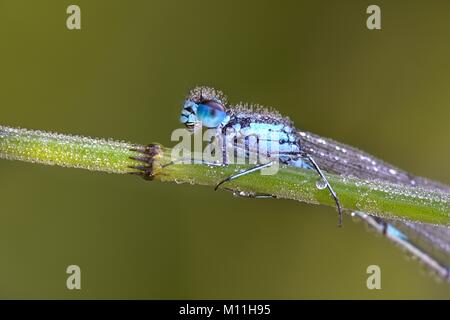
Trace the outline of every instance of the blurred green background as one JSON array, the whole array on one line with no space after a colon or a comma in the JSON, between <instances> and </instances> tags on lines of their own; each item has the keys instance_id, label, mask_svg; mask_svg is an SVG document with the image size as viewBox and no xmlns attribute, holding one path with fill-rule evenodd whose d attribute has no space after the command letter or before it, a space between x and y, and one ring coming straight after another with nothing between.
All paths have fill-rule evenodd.
<instances>
[{"instance_id":1,"label":"blurred green background","mask_svg":"<svg viewBox=\"0 0 450 320\"><path fill-rule=\"evenodd\" d=\"M449 1L216 1L122 1L0 0L0 124L99 137L109 137L142 143L159 142L170 146L170 132L179 126L178 119L182 101L189 89L197 85L215 86L228 94L231 102L248 101L276 107L281 112L292 117L297 127L359 147L413 173L450 183L450 151L448 147L450 108ZM211 188L149 182L131 177L36 165L2 160L0 164L0 298L283 298L450 298L450 285L439 283L391 243L365 230L364 226L346 217L343 228L338 230L336 212L331 208L278 200L256 200L236 198L225 192L213 192ZM72 263L82 267L82 290L69 291L66 287L66 267ZM366 7L378 3L382 13L382 30L372 32L366 28ZM382 289L370 291L366 286L366 268L373 263L382 267ZM68 31L65 24L69 3L81 6L82 31Z\"/></svg>"}]
</instances>

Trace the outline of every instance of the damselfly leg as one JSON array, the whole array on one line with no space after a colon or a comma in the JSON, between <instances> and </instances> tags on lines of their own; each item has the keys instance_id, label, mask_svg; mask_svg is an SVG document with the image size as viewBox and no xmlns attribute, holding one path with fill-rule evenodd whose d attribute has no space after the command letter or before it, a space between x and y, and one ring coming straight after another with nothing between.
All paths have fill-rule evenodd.
<instances>
[{"instance_id":1,"label":"damselfly leg","mask_svg":"<svg viewBox=\"0 0 450 320\"><path fill-rule=\"evenodd\" d=\"M138 157L131 157L129 158L138 161L142 163L142 165L136 166L129 166L129 168L137 170L129 173L131 174L140 176L146 180L153 180L153 165L155 156L159 154L161 150L160 146L156 144L150 144L146 146L139 146L135 148L129 150L141 153L142 155Z\"/></svg>"},{"instance_id":2,"label":"damselfly leg","mask_svg":"<svg viewBox=\"0 0 450 320\"><path fill-rule=\"evenodd\" d=\"M226 166L226 165L222 163L210 162L203 160L187 159L179 158L181 159L174 160L160 166L163 168L167 167L171 165L186 163L193 164L198 164L217 167L222 167Z\"/></svg>"},{"instance_id":3,"label":"damselfly leg","mask_svg":"<svg viewBox=\"0 0 450 320\"><path fill-rule=\"evenodd\" d=\"M244 192L236 190L229 188L225 188L223 189L233 193L233 195L246 198L259 199L276 199L277 197L273 195L269 194L255 193Z\"/></svg>"},{"instance_id":4,"label":"damselfly leg","mask_svg":"<svg viewBox=\"0 0 450 320\"><path fill-rule=\"evenodd\" d=\"M339 221L338 226L342 226L342 208L338 197L320 168L311 156L306 154L301 156L305 158L305 159L309 161L314 169L318 174L323 181L325 182L326 186L335 202L336 206L338 210L339 217ZM216 185L215 190L217 190L223 183L229 182L238 178L254 172L259 171L265 168L272 166L274 162L270 162L258 165L245 170L239 173L230 176L226 178L221 181Z\"/></svg>"},{"instance_id":5,"label":"damselfly leg","mask_svg":"<svg viewBox=\"0 0 450 320\"><path fill-rule=\"evenodd\" d=\"M245 170L241 172L230 176L226 178L221 181L216 185L214 190L217 190L223 183L231 181L245 175L258 171L271 166L273 165L273 162L267 162L269 163L261 164Z\"/></svg>"},{"instance_id":6,"label":"damselfly leg","mask_svg":"<svg viewBox=\"0 0 450 320\"><path fill-rule=\"evenodd\" d=\"M258 165L254 167L248 169L242 172L228 177L220 182L216 185L214 190L216 191L219 187L221 185L226 182L231 181L238 178L242 176L262 169L270 166L273 165L273 162L269 162L269 163ZM261 194L255 193L257 194L249 193L237 192L234 190L228 188L224 188L227 190L233 192L233 194L239 196L243 197L259 199L275 198L277 197L269 194Z\"/></svg>"},{"instance_id":7,"label":"damselfly leg","mask_svg":"<svg viewBox=\"0 0 450 320\"><path fill-rule=\"evenodd\" d=\"M154 157L161 152L160 146L155 144L151 144L146 146L141 147L137 147L129 150L141 153L143 155L136 157L130 157L130 159L138 161L142 163L141 165L134 166L130 166L128 168L138 170L130 172L130 174L142 176L146 180L153 180L154 162ZM181 158L179 159L170 161L170 162L160 165L161 168L165 168L171 165L182 163L199 164L218 167L225 166L225 164L221 163L210 162L202 160L189 159L185 158Z\"/></svg>"},{"instance_id":8,"label":"damselfly leg","mask_svg":"<svg viewBox=\"0 0 450 320\"><path fill-rule=\"evenodd\" d=\"M311 163L315 170L320 176L323 181L325 182L326 186L334 200L338 210L339 218L339 222L338 226L342 226L342 210L339 199L325 176L322 171L313 158L309 154L305 154L304 157Z\"/></svg>"}]
</instances>

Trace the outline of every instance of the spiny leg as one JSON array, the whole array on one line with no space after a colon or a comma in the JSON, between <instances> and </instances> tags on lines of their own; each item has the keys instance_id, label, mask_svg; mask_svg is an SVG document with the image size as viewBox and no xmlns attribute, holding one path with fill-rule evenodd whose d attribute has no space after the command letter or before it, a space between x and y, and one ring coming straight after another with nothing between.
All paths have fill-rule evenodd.
<instances>
[{"instance_id":1,"label":"spiny leg","mask_svg":"<svg viewBox=\"0 0 450 320\"><path fill-rule=\"evenodd\" d=\"M273 162L269 162L267 163L258 165L251 168L247 169L242 172L232 175L224 179L217 184L214 190L216 190L220 187L219 186L226 182L228 182L248 174L261 170L267 167L269 167L273 165Z\"/></svg>"},{"instance_id":2,"label":"spiny leg","mask_svg":"<svg viewBox=\"0 0 450 320\"><path fill-rule=\"evenodd\" d=\"M339 222L338 226L341 227L342 225L342 210L339 199L323 173L315 161L309 154L305 154L304 156L313 166L316 171L320 176L322 180L326 183L326 186L334 200L336 204L338 210L339 218Z\"/></svg>"},{"instance_id":3,"label":"spiny leg","mask_svg":"<svg viewBox=\"0 0 450 320\"><path fill-rule=\"evenodd\" d=\"M191 164L199 164L217 167L222 167L226 166L225 164L221 163L209 162L204 160L200 160L182 159L176 159L178 160L173 160L161 166L162 168L179 163L187 162Z\"/></svg>"},{"instance_id":4,"label":"spiny leg","mask_svg":"<svg viewBox=\"0 0 450 320\"><path fill-rule=\"evenodd\" d=\"M130 172L130 174L142 176L146 180L153 180L153 175L154 157L161 152L160 146L155 144L149 144L151 145L129 149L132 151L138 152L142 154L141 156L131 157L129 158L143 163L141 165L133 166L128 167L139 171ZM173 160L167 163L159 165L163 168L179 163L187 162L189 163L220 167L225 165L221 163L217 163L209 162L202 160L198 160L186 159L180 158L182 159Z\"/></svg>"},{"instance_id":5,"label":"spiny leg","mask_svg":"<svg viewBox=\"0 0 450 320\"><path fill-rule=\"evenodd\" d=\"M138 161L142 163L142 165L136 166L129 166L129 168L134 169L139 171L129 172L132 174L142 176L146 180L153 180L153 169L154 157L160 153L161 149L159 145L155 144L150 144L146 146L139 146L135 148L129 150L141 153L143 155L136 157L130 157L130 159Z\"/></svg>"},{"instance_id":6,"label":"spiny leg","mask_svg":"<svg viewBox=\"0 0 450 320\"><path fill-rule=\"evenodd\" d=\"M250 193L238 191L234 190L230 188L224 188L224 189L233 193L233 195L241 197L257 199L267 199L269 198L274 199L278 198L276 196L269 194Z\"/></svg>"}]
</instances>

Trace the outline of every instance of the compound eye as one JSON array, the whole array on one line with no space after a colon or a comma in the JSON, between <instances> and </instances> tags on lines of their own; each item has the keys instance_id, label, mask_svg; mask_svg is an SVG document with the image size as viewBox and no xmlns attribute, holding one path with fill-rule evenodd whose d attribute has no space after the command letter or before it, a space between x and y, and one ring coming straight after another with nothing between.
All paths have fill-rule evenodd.
<instances>
[{"instance_id":1,"label":"compound eye","mask_svg":"<svg viewBox=\"0 0 450 320\"><path fill-rule=\"evenodd\" d=\"M219 126L223 122L227 116L227 114L223 105L215 101L206 101L199 104L197 110L197 116L204 126L210 128L215 128Z\"/></svg>"}]
</instances>

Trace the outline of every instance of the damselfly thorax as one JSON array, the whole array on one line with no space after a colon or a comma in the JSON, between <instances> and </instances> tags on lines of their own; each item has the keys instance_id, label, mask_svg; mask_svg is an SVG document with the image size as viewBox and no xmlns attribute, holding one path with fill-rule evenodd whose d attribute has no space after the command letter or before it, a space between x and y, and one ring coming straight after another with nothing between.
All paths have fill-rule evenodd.
<instances>
[{"instance_id":1,"label":"damselfly thorax","mask_svg":"<svg viewBox=\"0 0 450 320\"><path fill-rule=\"evenodd\" d=\"M221 135L218 140L222 143L223 161L224 164L233 163L238 163L239 159L248 160L249 163L265 163L271 161L276 161L286 165L311 169L312 167L305 159L299 135L289 122L276 118L269 118L267 115L251 114L244 112L232 114L228 123L216 132Z\"/></svg>"}]
</instances>

